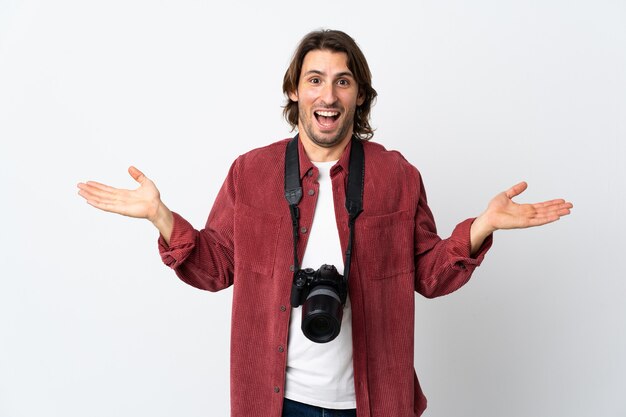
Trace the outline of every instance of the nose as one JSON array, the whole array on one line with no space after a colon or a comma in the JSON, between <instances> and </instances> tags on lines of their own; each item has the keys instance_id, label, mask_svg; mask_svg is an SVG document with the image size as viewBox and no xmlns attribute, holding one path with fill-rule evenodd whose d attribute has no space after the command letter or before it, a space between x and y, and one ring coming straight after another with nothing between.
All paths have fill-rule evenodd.
<instances>
[{"instance_id":1,"label":"nose","mask_svg":"<svg viewBox=\"0 0 626 417\"><path fill-rule=\"evenodd\" d=\"M325 105L329 106L334 105L337 99L335 88L335 84L333 83L326 83L323 87L321 93L321 99Z\"/></svg>"}]
</instances>

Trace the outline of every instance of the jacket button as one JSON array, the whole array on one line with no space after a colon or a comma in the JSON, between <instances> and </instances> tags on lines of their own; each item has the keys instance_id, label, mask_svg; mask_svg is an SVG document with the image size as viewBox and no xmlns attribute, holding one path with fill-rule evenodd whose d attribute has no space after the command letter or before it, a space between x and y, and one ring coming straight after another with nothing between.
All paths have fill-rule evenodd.
<instances>
[{"instance_id":1,"label":"jacket button","mask_svg":"<svg viewBox=\"0 0 626 417\"><path fill-rule=\"evenodd\" d=\"M281 305L280 307L280 311L284 312L286 311L286 307L285 305Z\"/></svg>"},{"instance_id":2,"label":"jacket button","mask_svg":"<svg viewBox=\"0 0 626 417\"><path fill-rule=\"evenodd\" d=\"M277 386L274 387L274 392L277 393L281 392L280 391L280 388Z\"/></svg>"},{"instance_id":3,"label":"jacket button","mask_svg":"<svg viewBox=\"0 0 626 417\"><path fill-rule=\"evenodd\" d=\"M313 176L313 169L310 169L307 173L307 174L309 177Z\"/></svg>"},{"instance_id":4,"label":"jacket button","mask_svg":"<svg viewBox=\"0 0 626 417\"><path fill-rule=\"evenodd\" d=\"M280 353L284 352L284 348L283 346L279 346L278 348L278 352L282 352Z\"/></svg>"},{"instance_id":5,"label":"jacket button","mask_svg":"<svg viewBox=\"0 0 626 417\"><path fill-rule=\"evenodd\" d=\"M315 190L313 189L309 189L308 191L308 195L311 196L313 196L315 194Z\"/></svg>"},{"instance_id":6,"label":"jacket button","mask_svg":"<svg viewBox=\"0 0 626 417\"><path fill-rule=\"evenodd\" d=\"M308 230L307 227L303 227L305 226L301 227L301 230L300 228L301 233L307 233Z\"/></svg>"}]
</instances>

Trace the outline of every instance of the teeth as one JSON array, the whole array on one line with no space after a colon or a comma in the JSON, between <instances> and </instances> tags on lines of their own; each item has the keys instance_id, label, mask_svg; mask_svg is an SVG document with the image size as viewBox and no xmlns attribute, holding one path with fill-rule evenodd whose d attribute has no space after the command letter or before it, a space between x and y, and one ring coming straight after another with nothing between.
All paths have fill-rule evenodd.
<instances>
[{"instance_id":1,"label":"teeth","mask_svg":"<svg viewBox=\"0 0 626 417\"><path fill-rule=\"evenodd\" d=\"M321 115L319 116L330 117L336 116L339 114L338 112L328 111L316 111L316 114Z\"/></svg>"}]
</instances>

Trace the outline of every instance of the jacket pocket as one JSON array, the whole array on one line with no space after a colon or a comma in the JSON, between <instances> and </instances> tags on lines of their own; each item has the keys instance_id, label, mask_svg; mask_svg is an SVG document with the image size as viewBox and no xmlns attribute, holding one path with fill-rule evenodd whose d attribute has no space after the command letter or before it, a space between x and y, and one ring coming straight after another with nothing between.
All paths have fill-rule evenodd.
<instances>
[{"instance_id":1,"label":"jacket pocket","mask_svg":"<svg viewBox=\"0 0 626 417\"><path fill-rule=\"evenodd\" d=\"M357 252L360 272L371 279L382 279L414 271L414 221L407 211L399 211L393 213L357 219L356 224L360 224L355 233L358 244Z\"/></svg>"},{"instance_id":2,"label":"jacket pocket","mask_svg":"<svg viewBox=\"0 0 626 417\"><path fill-rule=\"evenodd\" d=\"M274 214L265 212L247 205L240 203L237 207L235 214L234 237L234 256L236 269L240 268L270 276L272 273L276 253L281 221L281 216Z\"/></svg>"}]
</instances>

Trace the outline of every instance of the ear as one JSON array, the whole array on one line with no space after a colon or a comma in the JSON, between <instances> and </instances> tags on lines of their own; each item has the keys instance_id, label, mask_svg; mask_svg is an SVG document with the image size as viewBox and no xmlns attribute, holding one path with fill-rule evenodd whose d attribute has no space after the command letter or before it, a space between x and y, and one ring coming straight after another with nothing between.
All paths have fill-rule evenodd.
<instances>
[{"instance_id":1,"label":"ear","mask_svg":"<svg viewBox=\"0 0 626 417\"><path fill-rule=\"evenodd\" d=\"M359 93L358 93L356 102L357 106L361 106L364 103L365 99L365 95L362 90L359 90Z\"/></svg>"},{"instance_id":2,"label":"ear","mask_svg":"<svg viewBox=\"0 0 626 417\"><path fill-rule=\"evenodd\" d=\"M295 101L293 102L298 102L298 95L297 91L298 90L289 92L288 96L290 100Z\"/></svg>"}]
</instances>

